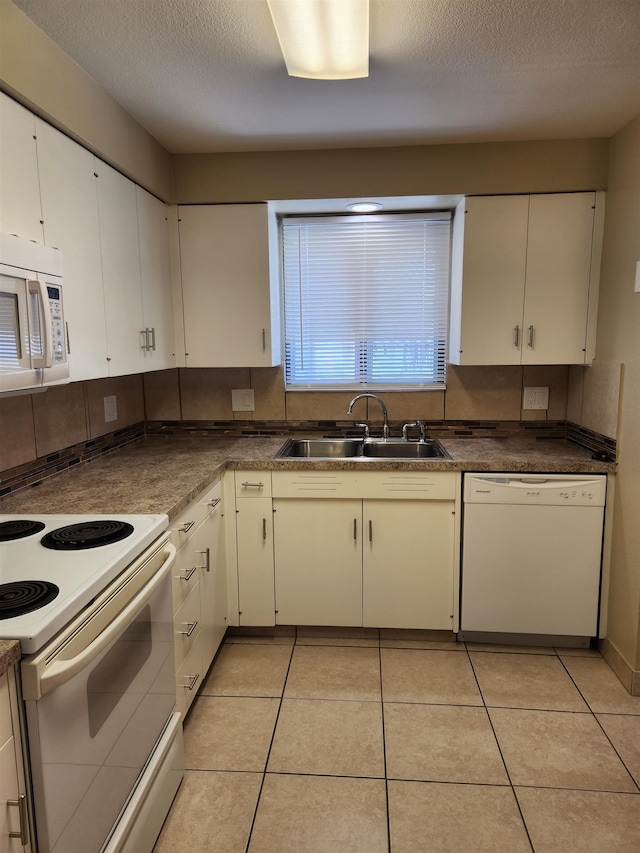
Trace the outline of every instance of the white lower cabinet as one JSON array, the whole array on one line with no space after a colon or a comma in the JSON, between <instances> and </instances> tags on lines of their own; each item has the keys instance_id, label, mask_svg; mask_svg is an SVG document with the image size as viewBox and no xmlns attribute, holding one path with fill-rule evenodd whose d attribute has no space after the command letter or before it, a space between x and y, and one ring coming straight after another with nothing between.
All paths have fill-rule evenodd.
<instances>
[{"instance_id":1,"label":"white lower cabinet","mask_svg":"<svg viewBox=\"0 0 640 853\"><path fill-rule=\"evenodd\" d=\"M236 471L235 476L236 508L236 542L239 625L320 625L455 630L454 601L457 594L459 475L453 472L417 472L285 471L263 472Z\"/></svg>"},{"instance_id":2,"label":"white lower cabinet","mask_svg":"<svg viewBox=\"0 0 640 853\"><path fill-rule=\"evenodd\" d=\"M227 612L226 570L221 520L223 513L222 484L219 482L186 508L171 526L171 537L178 550L172 581L174 640L176 683L176 708L184 714L187 712L212 662L226 630Z\"/></svg>"},{"instance_id":3,"label":"white lower cabinet","mask_svg":"<svg viewBox=\"0 0 640 853\"><path fill-rule=\"evenodd\" d=\"M308 625L356 626L362 624L362 501L354 499L325 500L321 498L293 499L274 499L276 623L281 624Z\"/></svg>"},{"instance_id":4,"label":"white lower cabinet","mask_svg":"<svg viewBox=\"0 0 640 853\"><path fill-rule=\"evenodd\" d=\"M31 849L26 800L27 795L24 770L22 758L20 732L17 714L17 701L14 670L12 666L8 671L0 677L0 804L0 852L5 853L29 853Z\"/></svg>"}]
</instances>

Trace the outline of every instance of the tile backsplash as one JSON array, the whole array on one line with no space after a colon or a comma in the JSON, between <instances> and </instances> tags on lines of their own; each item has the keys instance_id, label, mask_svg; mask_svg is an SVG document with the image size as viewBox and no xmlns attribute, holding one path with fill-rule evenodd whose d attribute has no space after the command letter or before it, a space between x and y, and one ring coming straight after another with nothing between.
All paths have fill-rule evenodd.
<instances>
[{"instance_id":1,"label":"tile backsplash","mask_svg":"<svg viewBox=\"0 0 640 853\"><path fill-rule=\"evenodd\" d=\"M375 401L363 400L355 406L353 416L347 415L347 405L356 392L285 392L281 367L271 368L243 368L177 369L75 383L48 389L45 393L0 398L0 491L21 472L68 465L105 444L102 452L144 434L144 422L188 422L188 429L237 423L239 429L254 424L257 429L273 427L278 431L310 423L345 428L358 421L381 423L381 411ZM586 436L597 443L597 434L611 439L615 445L621 365L595 363L592 367L545 366L449 367L446 391L382 392L392 426L397 430L405 422L418 419L458 432L469 422L476 427L534 421L536 426L556 429L560 422L578 428L573 440ZM522 411L523 386L549 386L549 406L548 410ZM232 412L231 389L252 388L255 400L255 412ZM116 397L117 420L106 421L104 397Z\"/></svg>"}]
</instances>

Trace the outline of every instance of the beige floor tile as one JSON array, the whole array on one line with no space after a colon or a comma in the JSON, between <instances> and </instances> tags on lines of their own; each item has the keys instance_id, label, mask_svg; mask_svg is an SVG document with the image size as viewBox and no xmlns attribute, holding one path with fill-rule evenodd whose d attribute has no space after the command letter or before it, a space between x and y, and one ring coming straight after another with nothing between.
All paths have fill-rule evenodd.
<instances>
[{"instance_id":1,"label":"beige floor tile","mask_svg":"<svg viewBox=\"0 0 640 853\"><path fill-rule=\"evenodd\" d=\"M554 648L549 646L537 646L504 644L497 644L474 642L466 642L467 651L482 651L500 653L506 654L521 653L555 656L556 653Z\"/></svg>"},{"instance_id":2,"label":"beige floor tile","mask_svg":"<svg viewBox=\"0 0 640 853\"><path fill-rule=\"evenodd\" d=\"M468 657L456 651L411 650L403 649L381 649L383 692L384 702L409 702L463 705L483 705L482 701Z\"/></svg>"},{"instance_id":3,"label":"beige floor tile","mask_svg":"<svg viewBox=\"0 0 640 853\"><path fill-rule=\"evenodd\" d=\"M640 697L631 696L618 679L604 659L598 658L565 656L561 654L561 659L593 712L598 713L616 713L640 715Z\"/></svg>"},{"instance_id":4,"label":"beige floor tile","mask_svg":"<svg viewBox=\"0 0 640 853\"><path fill-rule=\"evenodd\" d=\"M508 779L485 708L473 707L384 703L385 744L388 778L410 780L506 785Z\"/></svg>"},{"instance_id":5,"label":"beige floor tile","mask_svg":"<svg viewBox=\"0 0 640 853\"><path fill-rule=\"evenodd\" d=\"M464 642L457 642L452 632L441 631L391 629L380 629L380 646L386 648L398 648L444 650L465 652L466 648Z\"/></svg>"},{"instance_id":6,"label":"beige floor tile","mask_svg":"<svg viewBox=\"0 0 640 853\"><path fill-rule=\"evenodd\" d=\"M234 645L234 644L249 645L279 645L291 647L295 644L295 636L279 636L243 635L234 635L225 637L225 644Z\"/></svg>"},{"instance_id":7,"label":"beige floor tile","mask_svg":"<svg viewBox=\"0 0 640 853\"><path fill-rule=\"evenodd\" d=\"M365 701L380 701L381 695L380 680L379 649L339 647L307 646L296 645L293 656L285 690L285 698L329 699L339 699Z\"/></svg>"},{"instance_id":8,"label":"beige floor tile","mask_svg":"<svg viewBox=\"0 0 640 853\"><path fill-rule=\"evenodd\" d=\"M244 853L252 822L262 780L262 773L238 773L187 771L155 847L153 853L210 853L217 850L226 853Z\"/></svg>"},{"instance_id":9,"label":"beige floor tile","mask_svg":"<svg viewBox=\"0 0 640 853\"><path fill-rule=\"evenodd\" d=\"M278 646L224 644L201 689L201 695L212 695L270 697L281 696L291 656L291 648L287 646Z\"/></svg>"},{"instance_id":10,"label":"beige floor tile","mask_svg":"<svg viewBox=\"0 0 640 853\"><path fill-rule=\"evenodd\" d=\"M530 853L531 850L511 787L442 784L425 782L389 781L389 813L391 853L481 853Z\"/></svg>"},{"instance_id":11,"label":"beige floor tile","mask_svg":"<svg viewBox=\"0 0 640 853\"><path fill-rule=\"evenodd\" d=\"M271 772L343 776L384 777L384 751L381 707L380 703L351 701L283 699L267 770Z\"/></svg>"},{"instance_id":12,"label":"beige floor tile","mask_svg":"<svg viewBox=\"0 0 640 853\"><path fill-rule=\"evenodd\" d=\"M536 853L636 853L640 848L640 795L586 791L567 791L539 788L516 788L517 797Z\"/></svg>"},{"instance_id":13,"label":"beige floor tile","mask_svg":"<svg viewBox=\"0 0 640 853\"><path fill-rule=\"evenodd\" d=\"M387 853L387 828L384 780L291 775L267 774L262 791L248 853L343 853Z\"/></svg>"},{"instance_id":14,"label":"beige floor tile","mask_svg":"<svg viewBox=\"0 0 640 853\"><path fill-rule=\"evenodd\" d=\"M597 718L624 763L636 782L640 787L640 716L624 715L605 715L597 714Z\"/></svg>"},{"instance_id":15,"label":"beige floor tile","mask_svg":"<svg viewBox=\"0 0 640 853\"><path fill-rule=\"evenodd\" d=\"M350 627L340 626L334 627L328 626L299 626L297 629L297 635L298 639L313 638L356 639L379 640L379 629L375 628Z\"/></svg>"},{"instance_id":16,"label":"beige floor tile","mask_svg":"<svg viewBox=\"0 0 640 853\"><path fill-rule=\"evenodd\" d=\"M488 710L513 785L534 786L606 791L629 792L637 791L636 786L593 716L589 714L493 708Z\"/></svg>"},{"instance_id":17,"label":"beige floor tile","mask_svg":"<svg viewBox=\"0 0 640 853\"><path fill-rule=\"evenodd\" d=\"M341 638L319 637L299 637L296 642L297 645L310 646L348 646L355 647L378 648L380 643L378 639L356 638Z\"/></svg>"},{"instance_id":18,"label":"beige floor tile","mask_svg":"<svg viewBox=\"0 0 640 853\"><path fill-rule=\"evenodd\" d=\"M185 766L190 769L211 770L264 771L280 703L276 698L216 697L199 696L187 719L184 732L185 744Z\"/></svg>"},{"instance_id":19,"label":"beige floor tile","mask_svg":"<svg viewBox=\"0 0 640 853\"><path fill-rule=\"evenodd\" d=\"M557 647L553 650L561 657L589 657L599 659L603 659L598 649L592 648L571 648Z\"/></svg>"},{"instance_id":20,"label":"beige floor tile","mask_svg":"<svg viewBox=\"0 0 640 853\"><path fill-rule=\"evenodd\" d=\"M484 701L489 706L551 710L576 711L588 711L588 708L558 657L532 654L502 654L490 652L471 652L470 656Z\"/></svg>"}]
</instances>

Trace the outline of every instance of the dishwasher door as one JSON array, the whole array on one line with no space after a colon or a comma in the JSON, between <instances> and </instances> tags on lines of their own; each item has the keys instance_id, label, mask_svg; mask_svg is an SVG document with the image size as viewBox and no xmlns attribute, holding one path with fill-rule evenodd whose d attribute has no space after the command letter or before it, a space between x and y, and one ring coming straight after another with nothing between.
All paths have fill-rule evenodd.
<instances>
[{"instance_id":1,"label":"dishwasher door","mask_svg":"<svg viewBox=\"0 0 640 853\"><path fill-rule=\"evenodd\" d=\"M464 500L461 595L461 639L478 639L470 633L548 636L577 639L597 636L606 476L499 474L469 474L464 477Z\"/></svg>"}]
</instances>

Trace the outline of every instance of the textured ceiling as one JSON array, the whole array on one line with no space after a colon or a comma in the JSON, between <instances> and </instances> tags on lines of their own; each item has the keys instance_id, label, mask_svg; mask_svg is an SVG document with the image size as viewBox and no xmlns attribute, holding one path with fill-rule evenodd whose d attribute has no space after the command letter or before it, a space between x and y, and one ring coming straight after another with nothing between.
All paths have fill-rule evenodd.
<instances>
[{"instance_id":1,"label":"textured ceiling","mask_svg":"<svg viewBox=\"0 0 640 853\"><path fill-rule=\"evenodd\" d=\"M173 153L396 145L497 140L610 137L640 112L640 0L371 0L369 78L336 82L288 78L265 0L13 0L20 8L166 147Z\"/></svg>"}]
</instances>

